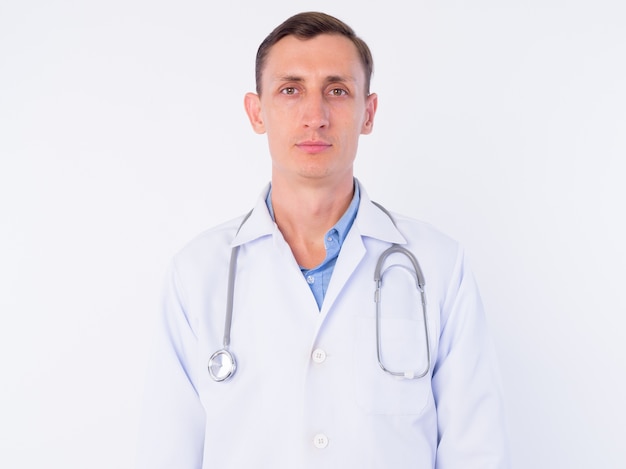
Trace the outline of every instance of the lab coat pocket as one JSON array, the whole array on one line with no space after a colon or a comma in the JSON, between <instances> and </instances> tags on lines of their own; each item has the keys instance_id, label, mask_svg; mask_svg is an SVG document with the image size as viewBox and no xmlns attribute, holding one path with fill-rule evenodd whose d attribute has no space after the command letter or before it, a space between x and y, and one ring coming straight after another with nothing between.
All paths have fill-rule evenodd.
<instances>
[{"instance_id":1,"label":"lab coat pocket","mask_svg":"<svg viewBox=\"0 0 626 469\"><path fill-rule=\"evenodd\" d=\"M418 318L382 317L380 323L380 345L382 365L389 371L407 376L395 376L385 371L379 363L377 349L376 319L373 315L369 317L357 317L354 355L356 400L359 406L368 413L394 415L420 415L432 399L430 371L420 378L410 378L410 376L421 374L428 365L428 357L424 335L424 322Z\"/></svg>"}]
</instances>

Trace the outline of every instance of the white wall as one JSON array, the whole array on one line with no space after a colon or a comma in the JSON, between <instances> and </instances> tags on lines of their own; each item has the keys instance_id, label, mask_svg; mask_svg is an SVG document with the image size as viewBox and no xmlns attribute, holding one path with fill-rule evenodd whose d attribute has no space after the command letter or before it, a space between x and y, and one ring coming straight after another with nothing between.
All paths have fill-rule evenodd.
<instances>
[{"instance_id":1,"label":"white wall","mask_svg":"<svg viewBox=\"0 0 626 469\"><path fill-rule=\"evenodd\" d=\"M242 110L242 95L253 88L253 62L257 44L279 22L297 11L319 9L346 19L372 47L377 65L373 88L379 94L380 106L374 134L363 139L356 171L372 196L390 208L431 222L465 244L478 277L499 352L507 398L515 468L625 468L622 440L625 430L624 342L626 231L624 220L626 135L625 9L622 2L549 0L448 2L362 1L350 3L332 1L236 0L231 2L120 0L82 2L1 0L0 13L0 466L15 469L40 467L131 469L144 365L165 266L175 251L201 230L248 210L270 175L265 139L252 133Z\"/></svg>"}]
</instances>

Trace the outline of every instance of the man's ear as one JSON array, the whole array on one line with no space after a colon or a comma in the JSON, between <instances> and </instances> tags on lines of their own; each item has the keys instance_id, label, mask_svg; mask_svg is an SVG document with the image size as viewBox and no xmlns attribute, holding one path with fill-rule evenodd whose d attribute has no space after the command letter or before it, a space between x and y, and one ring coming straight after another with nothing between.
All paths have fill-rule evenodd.
<instances>
[{"instance_id":1,"label":"man's ear","mask_svg":"<svg viewBox=\"0 0 626 469\"><path fill-rule=\"evenodd\" d=\"M254 131L259 134L263 134L266 131L261 114L260 98L257 94L249 92L245 94L244 100L244 104L245 110Z\"/></svg>"},{"instance_id":2,"label":"man's ear","mask_svg":"<svg viewBox=\"0 0 626 469\"><path fill-rule=\"evenodd\" d=\"M376 113L378 102L376 93L371 93L366 99L366 112L365 119L363 123L361 133L365 135L369 134L373 131L374 118Z\"/></svg>"}]
</instances>

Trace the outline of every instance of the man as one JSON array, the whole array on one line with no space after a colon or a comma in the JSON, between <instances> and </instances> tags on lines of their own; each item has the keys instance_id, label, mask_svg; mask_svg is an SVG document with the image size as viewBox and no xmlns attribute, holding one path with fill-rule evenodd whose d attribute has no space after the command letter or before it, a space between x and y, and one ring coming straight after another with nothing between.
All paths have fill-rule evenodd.
<instances>
[{"instance_id":1,"label":"man","mask_svg":"<svg viewBox=\"0 0 626 469\"><path fill-rule=\"evenodd\" d=\"M267 134L272 161L271 184L265 189L251 213L201 234L174 258L167 286L154 369L149 382L139 463L142 468L198 469L203 468L399 468L480 469L508 467L499 384L479 296L459 245L427 225L389 212L372 203L352 172L359 136L372 132L378 97L368 91L373 62L368 47L341 21L320 13L303 13L290 18L267 37L257 53L257 93L245 95L245 109L255 132ZM375 270L383 286L375 295Z\"/></svg>"}]
</instances>

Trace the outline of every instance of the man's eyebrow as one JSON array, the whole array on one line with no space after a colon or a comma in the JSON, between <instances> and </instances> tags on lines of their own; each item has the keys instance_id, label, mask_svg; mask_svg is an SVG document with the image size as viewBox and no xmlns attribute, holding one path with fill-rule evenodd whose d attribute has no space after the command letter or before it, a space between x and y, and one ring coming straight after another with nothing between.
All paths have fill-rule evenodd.
<instances>
[{"instance_id":1,"label":"man's eyebrow","mask_svg":"<svg viewBox=\"0 0 626 469\"><path fill-rule=\"evenodd\" d=\"M329 83L342 82L342 83L349 82L354 82L355 78L351 76L347 75L346 76L340 75L332 75L327 77L326 78L325 82Z\"/></svg>"},{"instance_id":2,"label":"man's eyebrow","mask_svg":"<svg viewBox=\"0 0 626 469\"><path fill-rule=\"evenodd\" d=\"M303 78L296 75L283 75L277 77L278 81L287 82L303 82L304 80Z\"/></svg>"},{"instance_id":3,"label":"man's eyebrow","mask_svg":"<svg viewBox=\"0 0 626 469\"><path fill-rule=\"evenodd\" d=\"M329 75L323 80L327 83L335 83L339 82L343 83L348 82L352 82L356 81L355 78L349 75ZM277 77L278 81L287 82L304 82L305 80L303 77L295 75L283 75Z\"/></svg>"}]
</instances>

